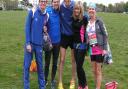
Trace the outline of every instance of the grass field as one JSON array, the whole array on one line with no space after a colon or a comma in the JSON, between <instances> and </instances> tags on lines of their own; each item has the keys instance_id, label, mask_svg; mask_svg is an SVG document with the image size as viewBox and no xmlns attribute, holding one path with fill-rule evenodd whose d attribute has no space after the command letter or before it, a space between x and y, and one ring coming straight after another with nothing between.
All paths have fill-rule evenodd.
<instances>
[{"instance_id":1,"label":"grass field","mask_svg":"<svg viewBox=\"0 0 128 89\"><path fill-rule=\"evenodd\" d=\"M9 12L3 11L5 12L0 12L0 89L23 89L23 81L22 77L23 71L22 72L23 66L23 55L24 35L24 27L25 17L27 13L23 11L7 11ZM102 17L106 25L109 35L109 40L111 47L113 55L113 59L114 63L111 65L104 65L103 68L103 76L102 89L105 89L105 83L111 81L115 80L116 81L119 83L118 88L119 89L128 89L128 15L124 14L103 13L102 13L98 13L98 15ZM65 89L69 89L69 82L71 78L71 66L70 55L69 50L67 53L65 65L64 69L63 80ZM94 89L94 85L92 72L91 67L89 60L87 60L84 65L84 67L86 70L87 77L89 88L90 89ZM37 74L35 73L31 73L30 77L31 89L38 89L37 78ZM57 71L56 79L57 81L58 76L58 72ZM51 89L49 85L47 89Z\"/></svg>"}]
</instances>

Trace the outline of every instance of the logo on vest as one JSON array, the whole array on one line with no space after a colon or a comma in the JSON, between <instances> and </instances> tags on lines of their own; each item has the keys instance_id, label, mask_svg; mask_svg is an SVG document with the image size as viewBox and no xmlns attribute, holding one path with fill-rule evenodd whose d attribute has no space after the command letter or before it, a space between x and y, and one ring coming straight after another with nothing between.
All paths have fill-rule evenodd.
<instances>
[{"instance_id":1,"label":"logo on vest","mask_svg":"<svg viewBox=\"0 0 128 89\"><path fill-rule=\"evenodd\" d=\"M35 21L38 21L37 17L36 19L35 17Z\"/></svg>"}]
</instances>

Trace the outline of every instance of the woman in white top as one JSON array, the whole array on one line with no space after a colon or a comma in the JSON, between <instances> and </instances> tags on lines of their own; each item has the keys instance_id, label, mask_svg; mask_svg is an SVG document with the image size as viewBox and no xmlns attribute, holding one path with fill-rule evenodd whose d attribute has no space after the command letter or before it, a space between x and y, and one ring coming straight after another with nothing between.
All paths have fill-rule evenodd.
<instances>
[{"instance_id":1,"label":"woman in white top","mask_svg":"<svg viewBox=\"0 0 128 89\"><path fill-rule=\"evenodd\" d=\"M105 26L102 21L102 20L96 17L96 4L91 2L90 4L89 2L88 9L88 13L90 18L88 23L86 33L87 31L88 36L89 48L91 61L93 69L94 77L95 79L96 89L101 89L102 73L102 65L104 58L104 54L108 53L107 52L106 49L107 51L107 33L105 27Z\"/></svg>"}]
</instances>

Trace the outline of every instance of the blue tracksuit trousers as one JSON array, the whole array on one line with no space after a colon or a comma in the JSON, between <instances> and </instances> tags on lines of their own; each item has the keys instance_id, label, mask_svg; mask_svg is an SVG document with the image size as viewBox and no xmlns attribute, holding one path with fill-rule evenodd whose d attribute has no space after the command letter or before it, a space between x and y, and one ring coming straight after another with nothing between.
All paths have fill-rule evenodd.
<instances>
[{"instance_id":1,"label":"blue tracksuit trousers","mask_svg":"<svg viewBox=\"0 0 128 89\"><path fill-rule=\"evenodd\" d=\"M39 85L39 89L45 89L45 84L44 75L43 68L42 53L42 46L37 45L33 44L31 45L32 47L32 52L31 53L29 52L25 49L24 58L24 71L23 69L24 73L23 76L24 74L24 89L30 89L29 78L29 70L31 63L32 58L33 60L33 54L35 54L35 57L37 65L38 80Z\"/></svg>"}]
</instances>

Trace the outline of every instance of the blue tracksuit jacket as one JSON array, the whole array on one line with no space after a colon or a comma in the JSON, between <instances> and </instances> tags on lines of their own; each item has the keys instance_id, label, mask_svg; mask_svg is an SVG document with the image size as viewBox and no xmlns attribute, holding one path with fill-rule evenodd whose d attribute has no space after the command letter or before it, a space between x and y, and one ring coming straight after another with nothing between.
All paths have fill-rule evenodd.
<instances>
[{"instance_id":1,"label":"blue tracksuit jacket","mask_svg":"<svg viewBox=\"0 0 128 89\"><path fill-rule=\"evenodd\" d=\"M68 35L69 36L73 34L72 29L72 24L71 26L72 22L72 17L73 11L74 1L71 1L70 6L68 7L65 6L64 1L61 5L60 8L60 12L61 26L61 33L65 35Z\"/></svg>"},{"instance_id":2,"label":"blue tracksuit jacket","mask_svg":"<svg viewBox=\"0 0 128 89\"><path fill-rule=\"evenodd\" d=\"M46 10L49 15L48 24L47 23L48 27L48 32L51 39L51 42L54 43L59 43L61 38L60 29L60 22L59 11L58 11L52 8L54 7L50 6L49 7L48 6Z\"/></svg>"},{"instance_id":3,"label":"blue tracksuit jacket","mask_svg":"<svg viewBox=\"0 0 128 89\"><path fill-rule=\"evenodd\" d=\"M26 21L25 31L26 35L26 43L29 44L27 43L32 43L38 45L42 45L43 43L43 39L42 41L43 35L42 33L43 29L42 28L44 24L44 20L46 16L46 13L42 13L40 9L41 8L37 8L37 9L34 14L34 16L32 10L30 10Z\"/></svg>"}]
</instances>

